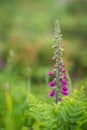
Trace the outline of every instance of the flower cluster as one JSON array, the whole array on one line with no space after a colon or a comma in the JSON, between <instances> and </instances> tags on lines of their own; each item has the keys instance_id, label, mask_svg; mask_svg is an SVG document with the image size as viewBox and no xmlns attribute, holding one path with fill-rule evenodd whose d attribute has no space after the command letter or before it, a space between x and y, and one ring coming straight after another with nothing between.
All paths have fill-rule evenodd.
<instances>
[{"instance_id":1,"label":"flower cluster","mask_svg":"<svg viewBox=\"0 0 87 130\"><path fill-rule=\"evenodd\" d=\"M50 86L52 90L49 95L50 97L54 97L52 96L56 95L56 103L61 100L62 93L63 95L67 95L69 94L68 89L68 83L66 73L65 65L63 59L63 50L64 50L62 46L62 40L61 42L62 38L60 33L60 29L59 26L58 21L56 21L55 28L55 37L53 41L55 42L53 43L52 47L54 50L54 51L53 55L52 60L55 61L55 64L52 70L52 72L51 70L48 74L49 76L53 76L56 78L52 78L54 79L49 83L49 87Z\"/></svg>"}]
</instances>

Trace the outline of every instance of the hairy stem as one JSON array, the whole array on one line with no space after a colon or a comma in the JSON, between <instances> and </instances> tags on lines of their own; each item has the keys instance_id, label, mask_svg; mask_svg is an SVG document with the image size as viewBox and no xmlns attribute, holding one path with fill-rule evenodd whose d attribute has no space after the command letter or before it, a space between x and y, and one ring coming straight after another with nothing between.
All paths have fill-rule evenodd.
<instances>
[{"instance_id":1,"label":"hairy stem","mask_svg":"<svg viewBox=\"0 0 87 130\"><path fill-rule=\"evenodd\" d=\"M58 53L57 51L58 57L58 65L57 78L57 84L56 97L56 104L57 104L59 100L59 96L58 92L60 85L60 36L58 31L58 40L57 38L58 46L57 44L58 48ZM60 31L60 30L59 29L59 31Z\"/></svg>"}]
</instances>

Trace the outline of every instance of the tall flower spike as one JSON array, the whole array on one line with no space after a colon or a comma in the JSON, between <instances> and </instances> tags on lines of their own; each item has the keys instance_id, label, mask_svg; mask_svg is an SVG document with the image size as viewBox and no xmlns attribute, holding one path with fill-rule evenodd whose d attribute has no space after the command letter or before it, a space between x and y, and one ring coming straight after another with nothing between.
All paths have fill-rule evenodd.
<instances>
[{"instance_id":1,"label":"tall flower spike","mask_svg":"<svg viewBox=\"0 0 87 130\"><path fill-rule=\"evenodd\" d=\"M55 62L56 65L54 65L54 69L47 74L50 76L55 75L55 78L49 83L49 87L50 86L52 90L50 94L50 97L56 96L56 98L55 102L58 103L60 101L60 97L62 99L61 95L65 95L67 96L69 94L68 89L68 83L66 73L65 67L64 69L65 65L62 57L63 55L63 51L64 49L62 47L62 37L60 29L58 19L55 24L54 35L54 41L53 39L54 45L53 43L52 47L56 53L52 53L55 55L53 55ZM53 86L57 85L56 86L56 87Z\"/></svg>"}]
</instances>

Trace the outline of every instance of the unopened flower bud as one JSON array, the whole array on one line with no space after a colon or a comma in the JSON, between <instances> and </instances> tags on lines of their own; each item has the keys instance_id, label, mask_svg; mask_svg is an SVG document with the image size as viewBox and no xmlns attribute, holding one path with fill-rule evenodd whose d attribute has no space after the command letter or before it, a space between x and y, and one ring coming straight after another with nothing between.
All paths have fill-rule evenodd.
<instances>
[{"instance_id":1,"label":"unopened flower bud","mask_svg":"<svg viewBox=\"0 0 87 130\"><path fill-rule=\"evenodd\" d=\"M55 57L52 57L52 60L55 60Z\"/></svg>"},{"instance_id":2,"label":"unopened flower bud","mask_svg":"<svg viewBox=\"0 0 87 130\"><path fill-rule=\"evenodd\" d=\"M66 64L62 63L62 66L65 67L65 65Z\"/></svg>"},{"instance_id":3,"label":"unopened flower bud","mask_svg":"<svg viewBox=\"0 0 87 130\"><path fill-rule=\"evenodd\" d=\"M56 40L58 37L56 34L55 36Z\"/></svg>"},{"instance_id":4,"label":"unopened flower bud","mask_svg":"<svg viewBox=\"0 0 87 130\"><path fill-rule=\"evenodd\" d=\"M55 54L53 55L57 54L56 50L53 54Z\"/></svg>"},{"instance_id":5,"label":"unopened flower bud","mask_svg":"<svg viewBox=\"0 0 87 130\"><path fill-rule=\"evenodd\" d=\"M64 49L62 48L60 48L60 51L64 51Z\"/></svg>"},{"instance_id":6,"label":"unopened flower bud","mask_svg":"<svg viewBox=\"0 0 87 130\"><path fill-rule=\"evenodd\" d=\"M58 70L54 69L52 70L55 72Z\"/></svg>"},{"instance_id":7,"label":"unopened flower bud","mask_svg":"<svg viewBox=\"0 0 87 130\"><path fill-rule=\"evenodd\" d=\"M64 77L60 76L60 80L62 80L62 78Z\"/></svg>"},{"instance_id":8,"label":"unopened flower bud","mask_svg":"<svg viewBox=\"0 0 87 130\"><path fill-rule=\"evenodd\" d=\"M58 65L55 65L54 68L58 68Z\"/></svg>"},{"instance_id":9,"label":"unopened flower bud","mask_svg":"<svg viewBox=\"0 0 87 130\"><path fill-rule=\"evenodd\" d=\"M56 87L51 88L54 90L56 90Z\"/></svg>"},{"instance_id":10,"label":"unopened flower bud","mask_svg":"<svg viewBox=\"0 0 87 130\"><path fill-rule=\"evenodd\" d=\"M62 69L61 72L66 72L66 70L64 69Z\"/></svg>"},{"instance_id":11,"label":"unopened flower bud","mask_svg":"<svg viewBox=\"0 0 87 130\"><path fill-rule=\"evenodd\" d=\"M56 62L58 62L58 59L56 59Z\"/></svg>"},{"instance_id":12,"label":"unopened flower bud","mask_svg":"<svg viewBox=\"0 0 87 130\"><path fill-rule=\"evenodd\" d=\"M56 39L52 39L53 42L56 42Z\"/></svg>"},{"instance_id":13,"label":"unopened flower bud","mask_svg":"<svg viewBox=\"0 0 87 130\"><path fill-rule=\"evenodd\" d=\"M52 45L52 48L57 48L57 45Z\"/></svg>"}]
</instances>

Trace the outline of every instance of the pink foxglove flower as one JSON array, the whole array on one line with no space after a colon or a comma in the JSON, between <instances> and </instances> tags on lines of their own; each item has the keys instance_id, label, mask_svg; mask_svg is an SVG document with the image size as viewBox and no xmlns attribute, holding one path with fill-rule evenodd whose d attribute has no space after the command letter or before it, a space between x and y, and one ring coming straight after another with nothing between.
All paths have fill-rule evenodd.
<instances>
[{"instance_id":1,"label":"pink foxglove flower","mask_svg":"<svg viewBox=\"0 0 87 130\"><path fill-rule=\"evenodd\" d=\"M68 90L65 90L67 91L62 90L62 94L67 96L69 94Z\"/></svg>"},{"instance_id":2,"label":"pink foxglove flower","mask_svg":"<svg viewBox=\"0 0 87 130\"><path fill-rule=\"evenodd\" d=\"M54 50L53 56L52 59L53 60L55 61L54 69L47 74L50 76L54 75L55 76L53 80L49 83L49 85L51 88L52 89L50 95L48 95L52 98L55 94L56 99L55 101L57 104L59 100L60 102L60 98L62 100L61 94L62 95L66 95L66 97L69 93L68 88L68 83L66 73L65 64L63 60L63 51L64 49L62 47L62 36L60 30L59 24L57 20L55 26L55 34L53 42L54 40L54 42L52 46L52 47ZM57 87L54 87L55 86Z\"/></svg>"},{"instance_id":3,"label":"pink foxglove flower","mask_svg":"<svg viewBox=\"0 0 87 130\"><path fill-rule=\"evenodd\" d=\"M54 75L54 71L51 71L47 74L50 76Z\"/></svg>"},{"instance_id":4,"label":"pink foxglove flower","mask_svg":"<svg viewBox=\"0 0 87 130\"><path fill-rule=\"evenodd\" d=\"M66 64L62 63L62 67L65 67L65 65Z\"/></svg>"},{"instance_id":5,"label":"pink foxglove flower","mask_svg":"<svg viewBox=\"0 0 87 130\"><path fill-rule=\"evenodd\" d=\"M64 79L61 80L61 81L63 85L67 85L69 83Z\"/></svg>"},{"instance_id":6,"label":"pink foxglove flower","mask_svg":"<svg viewBox=\"0 0 87 130\"><path fill-rule=\"evenodd\" d=\"M54 80L50 82L49 85L50 87L54 87L56 84L56 82Z\"/></svg>"},{"instance_id":7,"label":"pink foxglove flower","mask_svg":"<svg viewBox=\"0 0 87 130\"><path fill-rule=\"evenodd\" d=\"M63 79L66 79L68 77L64 74L62 74Z\"/></svg>"},{"instance_id":8,"label":"pink foxglove flower","mask_svg":"<svg viewBox=\"0 0 87 130\"><path fill-rule=\"evenodd\" d=\"M64 69L59 70L64 73L65 72L67 71L63 68Z\"/></svg>"},{"instance_id":9,"label":"pink foxglove flower","mask_svg":"<svg viewBox=\"0 0 87 130\"><path fill-rule=\"evenodd\" d=\"M69 90L67 89L69 88L65 85L66 86L62 86L62 90L65 91Z\"/></svg>"},{"instance_id":10,"label":"pink foxglove flower","mask_svg":"<svg viewBox=\"0 0 87 130\"><path fill-rule=\"evenodd\" d=\"M56 93L56 91L54 90L52 90L49 95L51 99Z\"/></svg>"}]
</instances>

